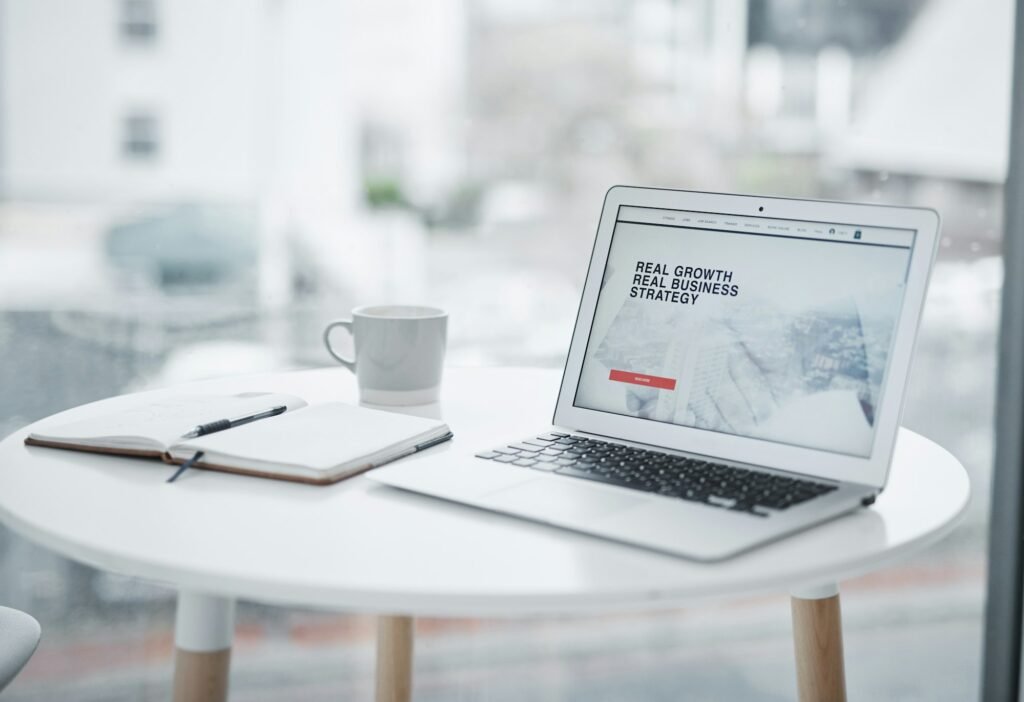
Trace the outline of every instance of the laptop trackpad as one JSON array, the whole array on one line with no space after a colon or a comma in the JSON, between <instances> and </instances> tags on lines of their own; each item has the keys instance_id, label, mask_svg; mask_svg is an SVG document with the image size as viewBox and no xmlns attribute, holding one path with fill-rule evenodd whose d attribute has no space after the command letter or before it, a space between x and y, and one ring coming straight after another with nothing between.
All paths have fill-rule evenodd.
<instances>
[{"instance_id":1,"label":"laptop trackpad","mask_svg":"<svg viewBox=\"0 0 1024 702\"><path fill-rule=\"evenodd\" d=\"M498 490L482 497L479 501L485 506L501 511L512 512L530 517L573 521L594 519L648 502L645 498L621 495L584 484L565 484L560 480L538 478L523 484Z\"/></svg>"}]
</instances>

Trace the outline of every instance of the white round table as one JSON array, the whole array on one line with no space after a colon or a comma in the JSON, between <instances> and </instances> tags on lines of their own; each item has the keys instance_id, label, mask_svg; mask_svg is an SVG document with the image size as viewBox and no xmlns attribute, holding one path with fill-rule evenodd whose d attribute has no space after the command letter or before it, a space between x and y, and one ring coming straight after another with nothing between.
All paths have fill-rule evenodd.
<instances>
[{"instance_id":1,"label":"white round table","mask_svg":"<svg viewBox=\"0 0 1024 702\"><path fill-rule=\"evenodd\" d=\"M108 399L62 412L12 434L0 443L0 519L22 535L63 555L101 569L166 583L177 588L175 700L225 700L236 598L379 614L378 700L408 699L411 682L412 617L514 616L668 608L701 600L780 591L792 592L800 699L834 699L845 694L837 582L898 560L948 534L967 505L970 484L960 463L941 447L907 429L900 432L888 486L875 505L724 562L701 564L380 486L360 476L325 488L193 469L172 485L164 482L174 469L160 462L27 446L22 441L33 428L104 413L146 399L184 391L179 387ZM444 417L456 439L422 454L479 450L545 430L553 411L560 375L553 370L447 368L441 404L404 410ZM313 403L333 400L356 401L355 380L346 370L335 368L207 381L187 386L189 392L281 391L297 394Z\"/></svg>"}]
</instances>

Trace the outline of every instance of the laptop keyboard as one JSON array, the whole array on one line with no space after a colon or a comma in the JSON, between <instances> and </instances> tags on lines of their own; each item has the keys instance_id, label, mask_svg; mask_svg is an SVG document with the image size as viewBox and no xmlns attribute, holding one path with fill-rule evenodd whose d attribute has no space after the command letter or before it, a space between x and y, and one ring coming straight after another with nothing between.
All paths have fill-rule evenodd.
<instances>
[{"instance_id":1,"label":"laptop keyboard","mask_svg":"<svg viewBox=\"0 0 1024 702\"><path fill-rule=\"evenodd\" d=\"M477 454L479 458L601 482L618 486L702 503L727 509L747 512L759 516L769 516L761 508L783 510L835 490L836 486L809 480L747 469L651 450L617 444L586 437L552 432Z\"/></svg>"}]
</instances>

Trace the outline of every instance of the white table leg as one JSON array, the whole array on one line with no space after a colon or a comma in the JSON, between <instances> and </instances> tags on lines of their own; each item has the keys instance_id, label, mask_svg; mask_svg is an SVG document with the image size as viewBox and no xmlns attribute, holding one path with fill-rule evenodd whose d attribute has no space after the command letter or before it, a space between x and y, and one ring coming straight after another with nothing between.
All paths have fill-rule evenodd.
<instances>
[{"instance_id":1,"label":"white table leg","mask_svg":"<svg viewBox=\"0 0 1024 702\"><path fill-rule=\"evenodd\" d=\"M376 681L376 702L409 702L411 698L414 633L414 621L412 617L400 616L380 616L378 622Z\"/></svg>"},{"instance_id":2,"label":"white table leg","mask_svg":"<svg viewBox=\"0 0 1024 702\"><path fill-rule=\"evenodd\" d=\"M831 583L820 587L798 590L791 593L791 601L799 698L800 702L846 702L846 693L840 603L838 585Z\"/></svg>"},{"instance_id":3,"label":"white table leg","mask_svg":"<svg viewBox=\"0 0 1024 702\"><path fill-rule=\"evenodd\" d=\"M177 605L175 632L176 651L173 702L226 702L228 694L229 666L234 627L235 603L233 599L179 590Z\"/></svg>"}]
</instances>

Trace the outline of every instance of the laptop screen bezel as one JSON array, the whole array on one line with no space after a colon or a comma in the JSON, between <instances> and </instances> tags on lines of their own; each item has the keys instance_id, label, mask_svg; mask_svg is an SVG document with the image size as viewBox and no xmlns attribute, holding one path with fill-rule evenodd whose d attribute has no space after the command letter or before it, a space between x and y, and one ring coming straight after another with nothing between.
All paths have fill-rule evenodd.
<instances>
[{"instance_id":1,"label":"laptop screen bezel","mask_svg":"<svg viewBox=\"0 0 1024 702\"><path fill-rule=\"evenodd\" d=\"M613 187L606 193L553 418L555 426L748 464L760 465L838 481L846 481L881 488L885 484L900 421L913 350L938 239L939 214L930 209L618 186ZM876 426L870 456L862 457L700 429L575 406L575 398L619 209L622 205L745 216L768 216L774 218L915 230L905 290L876 417Z\"/></svg>"}]
</instances>

